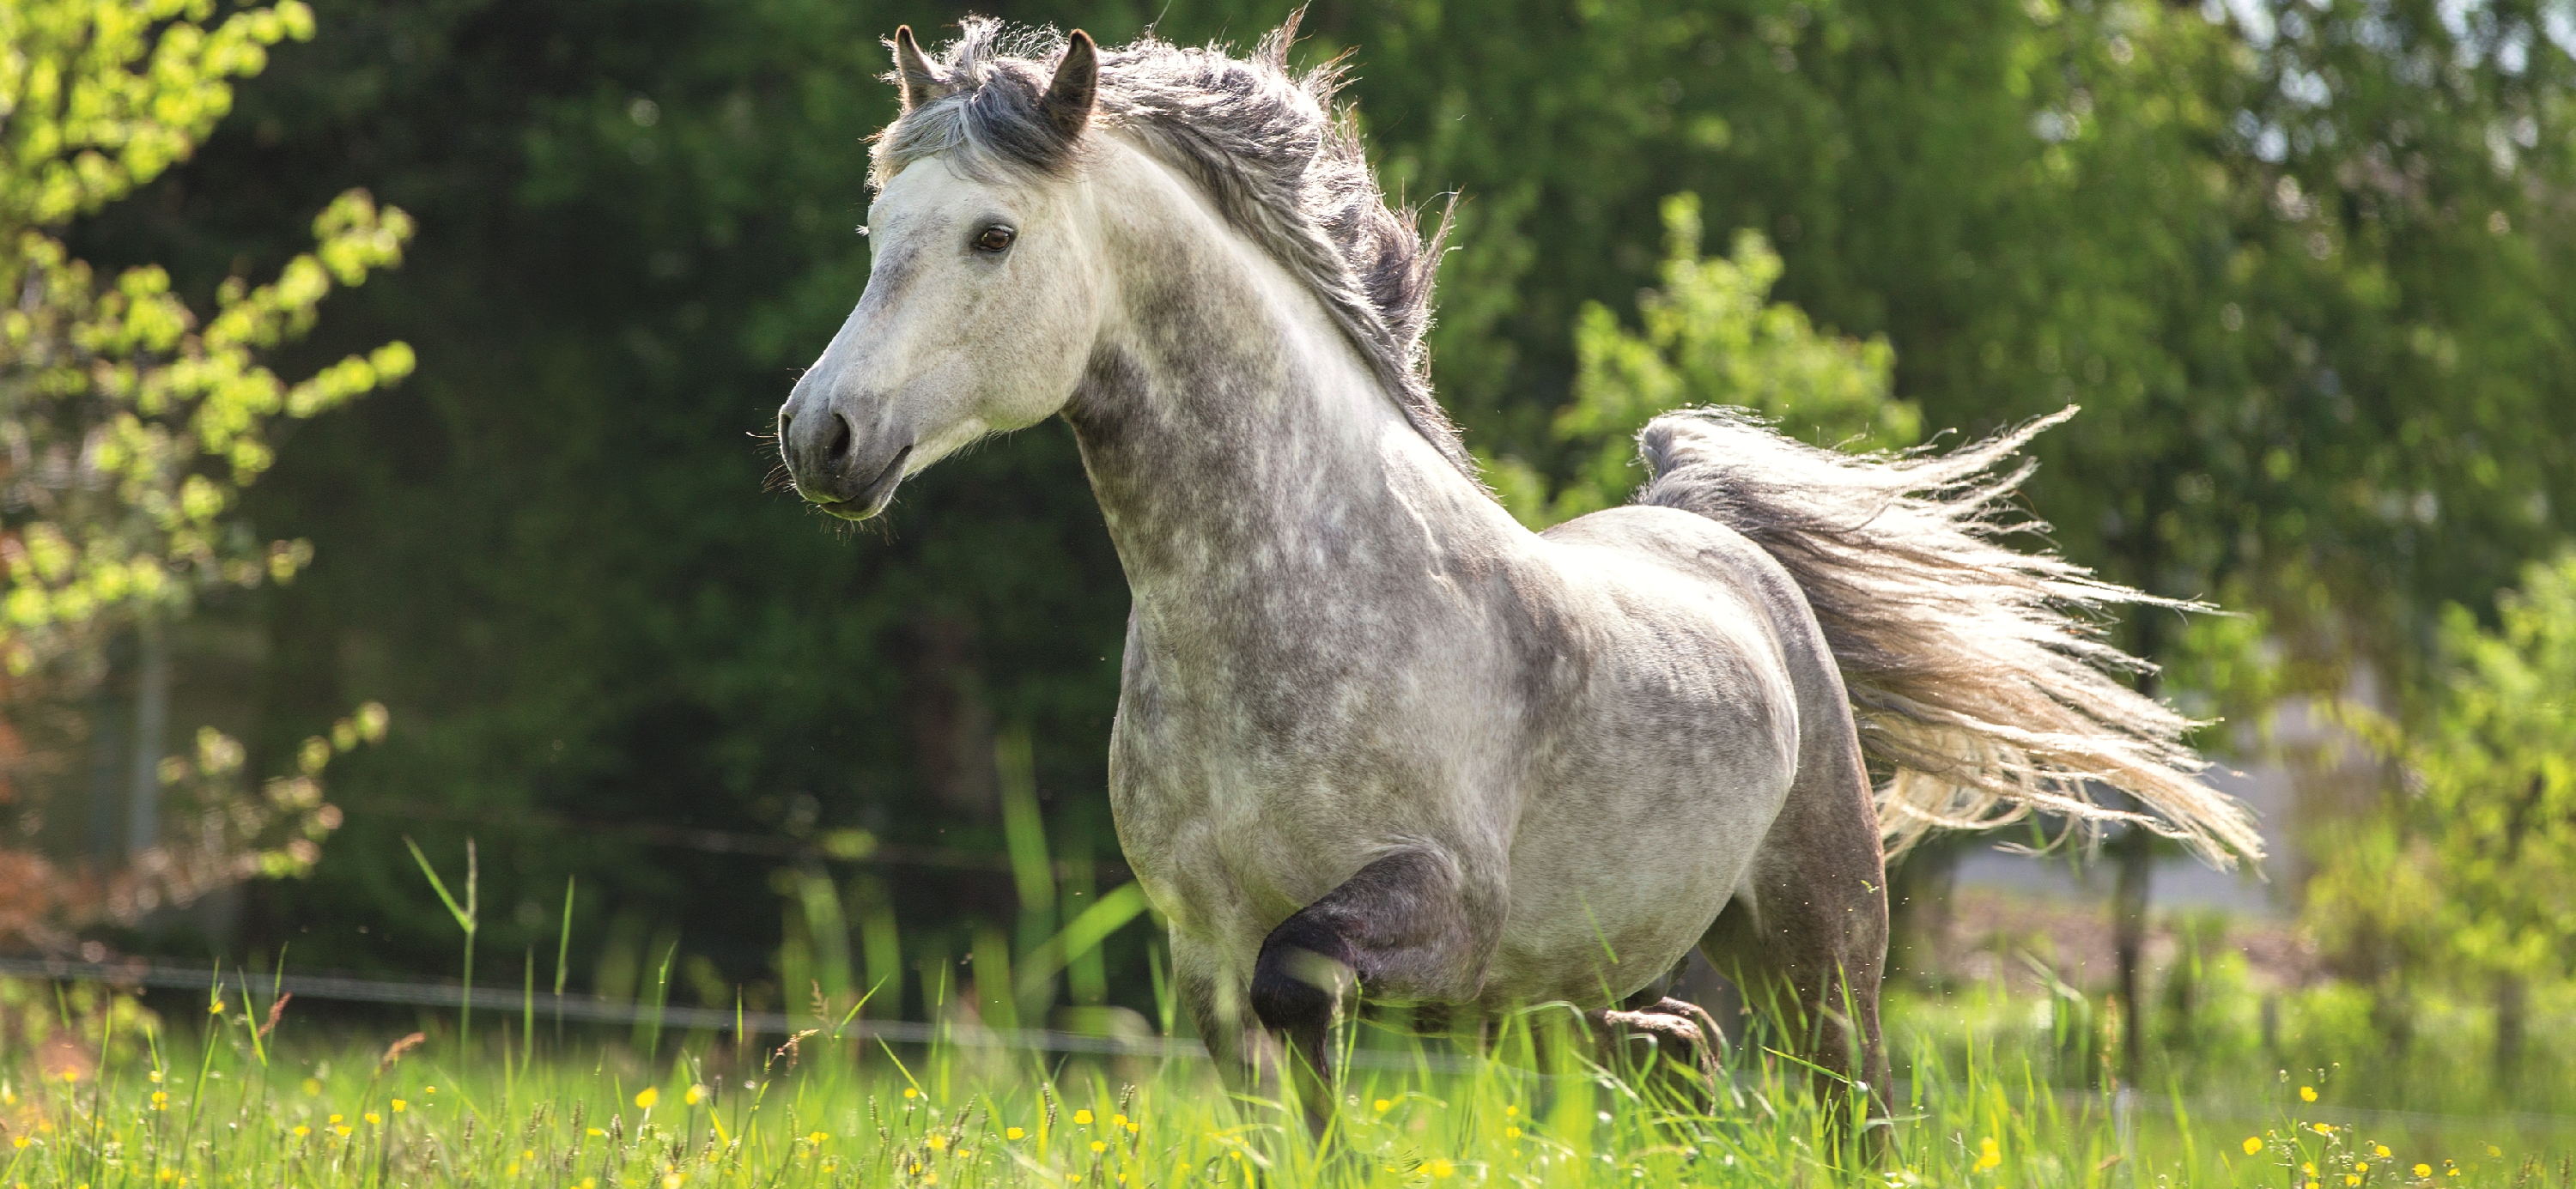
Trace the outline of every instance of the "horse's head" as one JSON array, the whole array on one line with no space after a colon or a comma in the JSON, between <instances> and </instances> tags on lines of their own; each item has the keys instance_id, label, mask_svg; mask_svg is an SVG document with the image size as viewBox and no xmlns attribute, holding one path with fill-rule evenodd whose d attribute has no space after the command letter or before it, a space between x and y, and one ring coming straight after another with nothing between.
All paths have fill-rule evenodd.
<instances>
[{"instance_id":1,"label":"horse's head","mask_svg":"<svg viewBox=\"0 0 2576 1189\"><path fill-rule=\"evenodd\" d=\"M1012 59L990 59L988 77L962 80L925 57L907 27L896 32L895 53L905 115L881 137L876 151L878 189L868 217L873 259L869 281L854 311L778 413L778 442L798 492L834 515L858 521L880 513L903 478L982 436L1032 425L1061 409L1081 379L1107 303L1089 195L1073 165L1098 90L1098 55L1086 34L1073 32L1050 81ZM1004 121L965 109L971 104L1017 107ZM981 130L999 127L1019 133L1006 143L986 143Z\"/></svg>"}]
</instances>

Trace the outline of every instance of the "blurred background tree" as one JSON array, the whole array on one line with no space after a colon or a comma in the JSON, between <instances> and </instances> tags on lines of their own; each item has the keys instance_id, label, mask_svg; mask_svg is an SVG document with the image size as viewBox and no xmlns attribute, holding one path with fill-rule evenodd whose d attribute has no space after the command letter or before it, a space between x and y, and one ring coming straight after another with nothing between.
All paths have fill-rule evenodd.
<instances>
[{"instance_id":1,"label":"blurred background tree","mask_svg":"<svg viewBox=\"0 0 2576 1189\"><path fill-rule=\"evenodd\" d=\"M2378 986L2402 986L2405 975L2435 974L2444 984L2492 994L2497 1015L2494 1066L2498 1083L2511 1087L2520 1072L2525 1013L2531 984L2576 977L2576 556L2563 555L2529 568L2519 589L2500 598L2500 624L2491 629L2466 607L2449 607L2441 625L2441 682L2428 715L2411 731L2381 716L2364 718L2363 731L2412 777L2378 813L2327 833L2307 909L2312 924L2358 976Z\"/></svg>"},{"instance_id":2,"label":"blurred background tree","mask_svg":"<svg viewBox=\"0 0 2576 1189\"><path fill-rule=\"evenodd\" d=\"M105 284L54 235L182 162L231 105L231 79L257 74L271 45L312 35L312 14L299 2L237 11L214 23L211 3L29 0L0 11L0 155L1 292L12 297L0 323L0 555L7 576L0 614L0 795L17 827L0 850L0 939L60 949L82 928L126 924L250 876L305 873L341 812L322 801L316 779L332 754L383 734L384 709L375 705L339 725L340 743L313 739L291 772L252 789L240 744L209 725L191 748L168 756L169 624L209 593L289 580L311 557L307 541L257 541L236 514L239 493L274 463L274 424L316 416L412 369L410 349L397 341L288 385L257 359L310 327L325 294L396 262L411 225L400 210L378 210L363 190L339 195L313 224L317 250L290 259L276 280L254 287L235 274L216 285L213 317L200 323L159 266L129 266ZM95 837L68 869L43 841L49 815L80 805L84 791L97 821L123 808L122 837ZM118 747L100 698L115 646L131 639L140 658L130 746Z\"/></svg>"},{"instance_id":3,"label":"blurred background tree","mask_svg":"<svg viewBox=\"0 0 2576 1189\"><path fill-rule=\"evenodd\" d=\"M755 436L865 285L865 138L894 114L880 39L899 21L935 29L958 9L812 0L322 0L313 42L284 46L194 158L65 234L87 260L167 264L172 294L214 309L226 279L283 267L310 239L300 215L361 184L419 217L406 268L347 295L284 363L313 368L396 335L422 348L404 387L297 426L242 510L318 559L293 585L263 585L174 645L179 684L245 739L252 769L285 771L314 723L361 696L382 696L405 730L333 777L348 823L308 882L262 886L230 943L348 969L442 970L449 922L396 861L403 833L444 854L478 835L495 952L552 944L564 879L580 876L578 977L616 995L675 945L701 998L742 982L789 1000L825 955L918 979L1040 907L1012 842L1032 803L1068 891L1042 910L1072 921L1120 878L1100 785L1127 597L1067 434L1045 426L929 472L882 525L852 532L759 489L775 459ZM2283 699L2370 691L2407 731L2436 720L2443 606L2497 627L2496 593L2562 544L2576 499L2576 253L2570 249L2572 26L2562 3L1763 0L1348 4L1312 5L1302 59L1354 52L1359 110L1391 190L1466 195L1433 340L1436 382L1518 513L1536 523L1618 498L1633 479L1620 438L1659 404L1753 399L1811 440L1901 447L1936 429L1978 434L2077 402L2086 414L2042 439L2030 500L2071 557L2159 594L2213 597L2247 619L2120 624L2130 648L2173 663L2163 694L2252 725ZM1171 11L1114 0L1012 1L996 15L1129 36L1248 41L1286 16L1286 3L1225 0ZM1113 1001L1148 1002L1148 951L1130 929L1104 954ZM2315 819L2398 812L2380 789L2321 786Z\"/></svg>"}]
</instances>

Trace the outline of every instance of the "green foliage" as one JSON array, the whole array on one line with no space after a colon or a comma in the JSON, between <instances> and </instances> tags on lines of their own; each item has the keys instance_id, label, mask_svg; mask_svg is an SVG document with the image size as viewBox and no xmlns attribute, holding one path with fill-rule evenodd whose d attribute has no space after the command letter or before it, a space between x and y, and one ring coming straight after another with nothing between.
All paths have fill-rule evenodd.
<instances>
[{"instance_id":1,"label":"green foliage","mask_svg":"<svg viewBox=\"0 0 2576 1189\"><path fill-rule=\"evenodd\" d=\"M2411 794L2383 815L2333 835L2322 874L2311 884L2309 910L2326 938L2373 966L2415 965L2473 987L2489 979L2560 980L2576 977L2576 554L2529 568L2521 588L2499 599L2501 624L2491 630L2456 606L2444 618L2445 677L2426 722L2412 733L2378 722L2373 733L2411 773Z\"/></svg>"},{"instance_id":2,"label":"green foliage","mask_svg":"<svg viewBox=\"0 0 2576 1189\"><path fill-rule=\"evenodd\" d=\"M354 189L333 199L311 227L317 244L257 287L234 275L214 288L214 316L200 321L160 266L130 267L104 280L57 237L67 223L149 183L188 155L232 105L232 80L258 73L272 44L312 36L313 14L296 0L213 19L211 2L30 0L0 13L0 292L11 296L0 318L0 557L6 588L0 595L0 707L13 738L7 784L32 796L69 741L44 736L54 708L83 697L100 681L107 641L186 612L204 592L288 581L312 556L307 540L256 541L238 515L241 492L271 467L282 426L329 410L413 370L412 350L395 341L289 384L263 358L311 329L323 297L398 262L412 222ZM119 876L10 898L5 929L25 937L136 914L246 875L303 873L341 816L318 797L319 760L381 735L385 711L376 703L336 728L346 739L299 748L297 772L250 791L240 744L206 727L194 752L160 764L161 781L195 802L177 841ZM11 853L9 863L44 868L41 857Z\"/></svg>"},{"instance_id":3,"label":"green foliage","mask_svg":"<svg viewBox=\"0 0 2576 1189\"><path fill-rule=\"evenodd\" d=\"M1048 426L922 475L882 527L853 536L759 490L773 458L752 441L866 282L864 138L893 114L879 39L902 20L931 31L960 9L796 0L584 0L320 0L327 37L286 47L190 164L74 229L90 258L166 262L172 292L210 300L226 276L307 250L302 215L361 182L432 229L398 272L345 296L299 356L325 362L400 335L422 351L401 392L303 423L244 506L273 536L314 541L322 562L236 620L253 675L249 751L282 757L361 690L403 710L403 737L333 783L352 820L311 883L260 890L250 936L341 967L444 967L449 922L398 861L402 833L449 854L472 832L487 846L487 939L507 952L559 943L558 884L579 872L584 935L623 915L680 931L684 952L791 1003L799 981L767 966L787 918L703 889L764 887L768 867L816 863L904 922L902 961L939 964L1026 908L989 867L912 864L906 855L1010 852L991 744L1016 724L1055 858L1113 853L1098 761L1113 709L1127 598L1069 440ZM1310 8L1303 62L1351 50L1359 114L1391 190L1465 195L1433 340L1436 381L1517 511L1537 522L1620 499L1636 480L1625 438L1652 405L1771 397L1726 375L1733 341L1840 381L1817 388L1972 434L2080 402L2084 415L2042 440L2030 498L2068 555L2120 581L2253 613L2187 630L2143 617L2123 643L2175 663L2168 689L2242 721L2283 693L2344 690L2356 657L2412 698L2436 607L2478 606L2560 538L2576 495L2576 248L2559 205L2572 185L2568 55L2523 0L2447 22L2440 6L1736 0L1689 4L1409 1ZM1115 0L1047 0L1009 13L1122 41L1152 21L1171 40L1249 39L1287 15L1287 0L1158 7ZM1707 228L1758 230L1777 262L1739 239L1725 260L1673 253L1659 215L1670 195L1699 194ZM1901 446L1900 425L1778 408L1794 433ZM1144 949L1122 947L1112 999L1142 1005ZM1672 298L1619 325L1641 286Z\"/></svg>"},{"instance_id":4,"label":"green foliage","mask_svg":"<svg viewBox=\"0 0 2576 1189\"><path fill-rule=\"evenodd\" d=\"M1883 337L1860 342L1818 333L1799 308L1767 300L1783 263L1760 232L1739 231L1728 259L1703 258L1699 198L1686 193L1668 198L1661 209L1667 239L1660 288L1638 294L1642 333L1627 330L1605 305L1585 303L1574 331L1578 366L1572 402L1556 412L1549 429L1554 441L1575 459L1573 477L1553 490L1532 465L1512 458L1487 463L1497 491L1522 521L1539 528L1620 503L1642 479L1635 460L1635 435L1656 415L1679 408L1727 404L1753 409L1812 441L1855 448L1911 446L1920 435L1920 410L1891 396L1893 353Z\"/></svg>"}]
</instances>

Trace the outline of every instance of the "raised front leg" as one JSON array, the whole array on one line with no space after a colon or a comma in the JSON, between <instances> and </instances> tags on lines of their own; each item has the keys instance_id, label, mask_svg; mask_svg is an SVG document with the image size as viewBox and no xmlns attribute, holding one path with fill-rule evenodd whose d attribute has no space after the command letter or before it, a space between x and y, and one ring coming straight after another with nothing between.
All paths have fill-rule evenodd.
<instances>
[{"instance_id":1,"label":"raised front leg","mask_svg":"<svg viewBox=\"0 0 2576 1189\"><path fill-rule=\"evenodd\" d=\"M1383 856L1270 932L1254 967L1249 999L1262 1025L1287 1042L1289 1069L1311 1121L1320 1125L1331 1101L1330 1033L1348 1017L1360 994L1380 1002L1468 1003L1475 998L1499 934L1507 902L1490 874L1478 879L1449 855L1412 849Z\"/></svg>"}]
</instances>

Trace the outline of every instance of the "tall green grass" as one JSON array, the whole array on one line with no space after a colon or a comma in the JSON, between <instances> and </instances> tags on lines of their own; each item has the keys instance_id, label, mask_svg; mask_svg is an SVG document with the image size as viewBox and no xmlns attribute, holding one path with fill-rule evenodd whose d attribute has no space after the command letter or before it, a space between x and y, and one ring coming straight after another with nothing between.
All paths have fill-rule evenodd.
<instances>
[{"instance_id":1,"label":"tall green grass","mask_svg":"<svg viewBox=\"0 0 2576 1189\"><path fill-rule=\"evenodd\" d=\"M2240 1115L2204 1120L2175 1097L2120 1095L2055 1087L2028 1055L1899 1026L1897 1044L1910 1077L1898 1087L1891 1160L1875 1167L1837 1140L1798 1067L1753 1041L1729 1052L1727 1076L1711 1094L1662 1069L1641 1080L1590 1063L1591 1049L1533 1015L1503 1037L1504 1061L1464 1057L1437 1045L1369 1030L1328 1133L1319 1138L1273 1103L1226 1091L1206 1060L1067 1056L990 1046L991 1034L961 1023L931 1045L894 1048L861 1037L854 1010L784 1045L696 1033L654 1047L583 1039L530 1045L521 1020L425 1040L318 1034L294 1011L264 1036L267 1009L250 996L217 999L197 1022L163 1022L94 994L85 1012L14 984L20 1009L58 1011L60 1027L105 1061L49 1075L44 1045L11 1044L0 1062L1 1184L103 1188L183 1186L745 1186L1266 1184L1308 1186L1564 1185L2177 1186L2567 1186L2566 1137L2455 1134L2434 1140L2342 1115L2301 1095L2314 1073L2242 1087Z\"/></svg>"},{"instance_id":2,"label":"tall green grass","mask_svg":"<svg viewBox=\"0 0 2576 1189\"><path fill-rule=\"evenodd\" d=\"M2116 1087L2108 1004L2062 984L2017 993L2003 982L1890 997L1887 1029L1898 1075L1883 1160L1863 1156L1811 1090L1807 1067L1780 1055L1758 1029L1728 1050L1714 1086L1667 1064L1609 1069L1568 1013L1540 1011L1507 1022L1488 1056L1363 1025L1337 1110L1321 1136L1275 1102L1229 1088L1204 1058L1072 1055L1012 1047L1014 1026L1109 1020L1100 947L1145 911L1133 884L1094 896L1087 864L1050 859L1025 770L1002 764L1021 917L1014 931L978 930L971 982L951 987L939 938L906 946L882 901L850 900L818 872L793 873L781 977L812 992L785 1044L730 1031L673 1035L662 1028L677 948L657 940L639 959L629 1033L539 1016L537 952L525 953L516 1003L486 987L482 1027L468 1029L469 1000L380 1032L278 1003L275 980L257 975L165 1019L104 988L0 981L0 1188L375 1187L992 1186L1259 1184L1285 1186L1964 1186L2576 1189L2576 995L2536 1002L2525 1077L2510 1088L2484 1082L2477 1011L2425 999L2410 1049L2391 1051L2352 990L2330 986L2262 1000L2221 960L2153 1018L2149 1089ZM460 926L469 980L477 927L477 873L469 849L460 896L414 851L429 887ZM869 1038L868 1021L913 1003L940 1026L932 1043L896 1046ZM1166 1035L1178 1018L1158 950L1148 947L1157 1016ZM567 884L552 987L564 990L574 889ZM925 972L906 1003L905 970Z\"/></svg>"}]
</instances>

